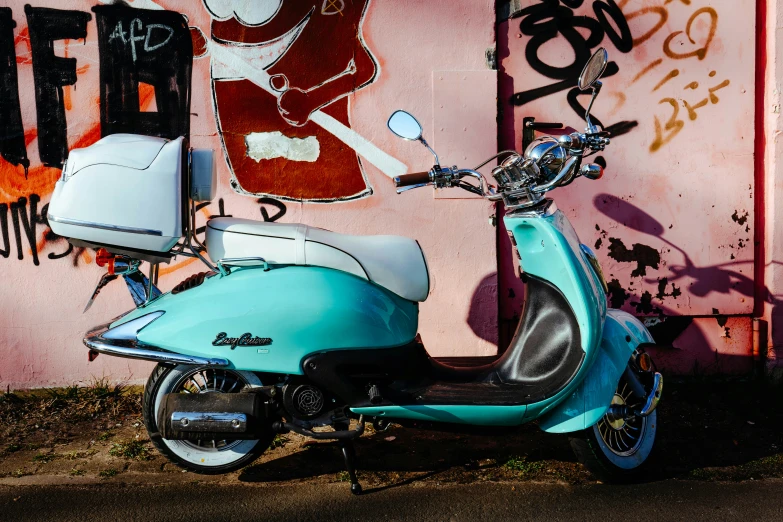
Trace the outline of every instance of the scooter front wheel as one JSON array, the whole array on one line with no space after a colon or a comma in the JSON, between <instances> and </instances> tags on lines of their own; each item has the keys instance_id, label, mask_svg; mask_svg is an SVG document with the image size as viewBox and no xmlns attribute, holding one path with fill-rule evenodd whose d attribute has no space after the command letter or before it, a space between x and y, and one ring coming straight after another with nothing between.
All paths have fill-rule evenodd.
<instances>
[{"instance_id":1,"label":"scooter front wheel","mask_svg":"<svg viewBox=\"0 0 783 522\"><path fill-rule=\"evenodd\" d=\"M609 411L592 427L573 434L570 439L571 446L580 462L594 475L604 482L627 482L633 480L648 464L655 442L658 428L657 411L653 411L648 417L632 415L625 417L615 416ZM620 381L612 401L612 406L626 406L633 407L641 400L632 393L624 376Z\"/></svg>"},{"instance_id":2,"label":"scooter front wheel","mask_svg":"<svg viewBox=\"0 0 783 522\"><path fill-rule=\"evenodd\" d=\"M274 434L263 440L205 440L196 442L164 439L160 436L157 424L157 414L165 395L171 393L237 393L249 386L261 386L261 380L254 373L183 365L169 367L158 365L151 374L145 387L143 403L143 414L144 422L150 437L156 448L170 460L181 467L202 474L215 474L228 473L245 467L256 459L268 448L272 441Z\"/></svg>"}]
</instances>

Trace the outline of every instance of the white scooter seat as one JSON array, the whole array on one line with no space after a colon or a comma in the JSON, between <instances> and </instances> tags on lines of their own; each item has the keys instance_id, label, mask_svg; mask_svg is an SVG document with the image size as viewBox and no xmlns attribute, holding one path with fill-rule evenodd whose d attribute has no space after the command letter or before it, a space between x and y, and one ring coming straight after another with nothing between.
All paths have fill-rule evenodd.
<instances>
[{"instance_id":1,"label":"white scooter seat","mask_svg":"<svg viewBox=\"0 0 783 522\"><path fill-rule=\"evenodd\" d=\"M280 224L233 218L215 218L207 223L206 244L209 256L215 264L220 259L262 257L271 265L300 265L326 267L350 273L373 282L408 300L422 302L427 298L429 291L429 277L425 258L422 249L415 240L405 237L385 235L361 236L345 235L302 224Z\"/></svg>"}]
</instances>

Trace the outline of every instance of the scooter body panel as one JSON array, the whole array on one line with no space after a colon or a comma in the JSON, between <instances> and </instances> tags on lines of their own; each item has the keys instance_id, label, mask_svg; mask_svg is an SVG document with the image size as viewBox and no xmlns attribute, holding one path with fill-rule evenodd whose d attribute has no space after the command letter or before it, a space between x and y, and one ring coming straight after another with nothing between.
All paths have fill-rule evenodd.
<instances>
[{"instance_id":1,"label":"scooter body panel","mask_svg":"<svg viewBox=\"0 0 783 522\"><path fill-rule=\"evenodd\" d=\"M435 406L419 405L405 406L352 408L352 412L362 415L392 419L406 419L429 422L436 422L485 426L517 426L523 423L527 406L523 405L517 406L501 406L439 405Z\"/></svg>"},{"instance_id":2,"label":"scooter body panel","mask_svg":"<svg viewBox=\"0 0 783 522\"><path fill-rule=\"evenodd\" d=\"M557 407L583 386L593 386L584 383L585 379L602 381L606 378L600 371L593 373L592 368L600 349L604 319L607 311L605 295L600 281L585 256L576 233L564 214L558 210L548 216L517 216L510 214L504 218L507 228L513 236L515 245L520 254L520 262L523 272L549 281L562 291L576 315L580 330L582 347L585 353L584 363L571 382L562 390L548 399L530 405L508 406L484 405L477 406L463 405L428 405L356 408L351 410L356 413L373 416L493 426L518 425L536 418ZM612 391L616 385L618 378L611 381ZM611 396L604 405L608 406Z\"/></svg>"},{"instance_id":3,"label":"scooter body panel","mask_svg":"<svg viewBox=\"0 0 783 522\"><path fill-rule=\"evenodd\" d=\"M302 266L284 266L265 271L261 268L237 268L227 275L218 275L208 278L199 286L177 294L168 293L118 319L112 327L155 311L165 311L164 315L138 332L139 342L186 355L229 359L232 369L287 374L302 374L302 360L312 353L337 349L367 349L398 346L411 342L416 335L418 323L418 304L404 299L381 287L356 276L332 269ZM231 344L212 345L220 333L235 339L247 334L263 339L268 338L270 342L257 345L239 343L232 348Z\"/></svg>"},{"instance_id":4,"label":"scooter body panel","mask_svg":"<svg viewBox=\"0 0 783 522\"><path fill-rule=\"evenodd\" d=\"M654 342L652 337L642 323L632 315L619 310L611 309L607 314L603 330L603 334L597 356L586 377L569 397L539 419L540 428L544 431L554 433L561 433L577 431L591 427L602 418L610 405L620 378L624 371L633 352L639 344Z\"/></svg>"},{"instance_id":5,"label":"scooter body panel","mask_svg":"<svg viewBox=\"0 0 783 522\"><path fill-rule=\"evenodd\" d=\"M605 294L600 281L586 258L577 235L568 219L559 209L549 216L519 217L511 214L504 217L505 225L513 236L520 258L520 264L523 272L548 281L558 288L565 296L576 315L580 328L582 347L586 354L586 362L590 360L594 349L601 338L602 326L607 307Z\"/></svg>"},{"instance_id":6,"label":"scooter body panel","mask_svg":"<svg viewBox=\"0 0 783 522\"><path fill-rule=\"evenodd\" d=\"M598 355L607 309L606 297L599 277L592 268L582 248L578 236L566 216L559 209L549 216L531 217L516 217L512 214L504 218L507 228L513 235L519 254L522 271L549 281L561 290L570 304L579 323L582 347L585 353L584 363L572 381L560 392L544 401L528 405L525 417L526 422L540 417L556 407L576 390L586 378L596 378L596 374L589 373Z\"/></svg>"}]
</instances>

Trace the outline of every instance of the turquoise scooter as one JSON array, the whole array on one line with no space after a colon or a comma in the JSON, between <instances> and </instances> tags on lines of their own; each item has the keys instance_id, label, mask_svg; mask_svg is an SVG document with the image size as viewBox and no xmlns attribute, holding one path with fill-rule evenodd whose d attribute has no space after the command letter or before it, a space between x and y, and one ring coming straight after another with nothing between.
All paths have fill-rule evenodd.
<instances>
[{"instance_id":1,"label":"turquoise scooter","mask_svg":"<svg viewBox=\"0 0 783 522\"><path fill-rule=\"evenodd\" d=\"M491 171L497 186L491 188L478 170L441 167L438 160L430 171L396 177L398 192L425 186L461 188L505 205L508 235L520 262L520 276L528 287L522 318L508 349L489 363L468 358L447 363L429 356L417 336L419 305L429 294L429 275L424 255L416 240L392 236L348 236L299 224L280 224L221 217L208 222L206 249L215 270L194 276L163 295L137 270L142 256L104 251L101 259L113 265L112 274L125 276L138 308L90 332L84 340L92 358L100 354L157 361L144 393L143 415L150 437L159 450L178 465L198 473L226 473L248 465L269 447L277 433L295 432L316 439L334 439L341 444L354 493L360 493L352 442L370 421L380 431L392 424L450 429L514 427L536 419L544 432L570 434L572 447L580 461L602 480L624 480L642 470L653 448L657 430L656 410L663 384L645 349L653 344L652 336L636 318L619 310L607 310L606 284L595 256L578 238L566 217L545 194L580 177L599 179L603 168L582 160L606 147L610 140L591 123L588 108L586 133L536 139L522 155L509 151L499 154L500 164ZM602 48L588 61L578 85L597 96L608 56ZM396 111L387 124L398 137L425 143L419 123L408 112Z\"/></svg>"}]
</instances>

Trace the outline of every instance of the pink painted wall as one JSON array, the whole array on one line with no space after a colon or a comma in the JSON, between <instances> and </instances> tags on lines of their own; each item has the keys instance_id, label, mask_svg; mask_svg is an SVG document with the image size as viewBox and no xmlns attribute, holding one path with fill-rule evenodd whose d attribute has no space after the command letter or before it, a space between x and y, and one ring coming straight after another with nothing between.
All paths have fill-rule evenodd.
<instances>
[{"instance_id":1,"label":"pink painted wall","mask_svg":"<svg viewBox=\"0 0 783 522\"><path fill-rule=\"evenodd\" d=\"M569 103L569 89L574 85L585 56L600 45L606 47L616 67L606 75L593 114L616 133L605 154L606 174L599 182L580 180L554 194L560 208L568 213L582 241L595 250L611 285L611 305L649 318L649 323L665 320L657 328L674 332L673 349L657 355L666 369L687 373L742 373L750 369L751 317L754 311L754 204L756 193L754 161L755 128L756 0L718 1L631 0L601 1L559 3L521 2L521 10L498 27L500 61L501 137L503 148L521 147L523 117L560 122L581 130L584 124ZM501 322L511 323L521 307L523 291L509 266L502 267L500 280ZM538 97L535 90L563 81L567 87ZM670 316L697 316L690 324L665 319ZM586 106L590 97L584 94L570 100ZM509 245L499 242L501 263ZM585 45L591 30L595 41ZM560 29L551 29L558 18Z\"/></svg>"},{"instance_id":2,"label":"pink painted wall","mask_svg":"<svg viewBox=\"0 0 783 522\"><path fill-rule=\"evenodd\" d=\"M286 207L280 222L301 222L348 234L398 234L416 238L426 252L433 284L430 298L421 306L420 333L430 353L437 355L486 355L495 353L497 337L496 232L489 219L494 213L493 205L479 199L441 198L428 188L396 195L390 178L368 160L358 165L355 153L346 147L327 146L328 138L322 138L322 155L314 164L324 166L320 174L328 179L326 202L301 201L297 194L319 180L311 165L291 160L279 175L299 176L275 193L276 187L249 195L242 187L232 188L231 181L243 167L219 161L219 199L200 212L199 226L211 215L225 214L262 220L262 211L274 219L280 204L258 202L260 197L271 197ZM349 127L414 172L430 168L432 158L422 146L394 138L384 126L390 112L401 107L417 115L446 163L471 163L496 151L495 113L496 75L485 66L485 49L494 46L494 2L486 0L459 3L370 0L358 33L339 32L320 47L290 47L288 58L297 64L286 72L294 88L297 71L329 59L329 45L366 46L376 63L374 78L351 93L322 107L323 112L344 110ZM3 4L12 9L21 113L30 168L26 179L24 169L0 158L0 203L11 207L0 208L5 253L0 262L0 388L64 385L104 377L132 382L145 380L151 365L103 356L90 364L81 341L84 331L133 307L121 282L109 285L86 314L80 313L102 271L94 264L94 252L73 250L62 258L52 259L69 250L66 241L49 236L41 214L61 170L41 166L32 57L23 1L12 0ZM85 40L55 40L55 55L76 58L77 82L63 88L68 148L87 145L100 138L99 71L96 18L93 12ZM192 146L223 150L213 103L209 56L193 60L190 130ZM161 0L162 7L185 14L191 27L199 27L209 37L211 18L201 1ZM314 2L311 24L324 23L327 18L346 16L365 2ZM180 260L162 269L161 288L167 290L202 267L193 262ZM15 238L14 212L26 212L30 221L31 201L37 200L37 224L32 238ZM38 0L32 6L90 12L93 2ZM343 189L348 170L364 176L365 189L347 199ZM140 92L142 110L156 110L148 91ZM329 154L339 154L346 172L331 167ZM240 173L246 178L259 175L250 166ZM464 156L450 142L470 147ZM294 134L299 131L281 124L281 132ZM279 117L274 104L263 113ZM135 7L150 6L150 1L135 0ZM250 92L246 96L262 98L268 93ZM230 123L240 125L248 122L234 118ZM241 12L243 1L233 2ZM445 85L441 77L454 79ZM466 129L485 129L470 133Z\"/></svg>"},{"instance_id":3,"label":"pink painted wall","mask_svg":"<svg viewBox=\"0 0 783 522\"><path fill-rule=\"evenodd\" d=\"M583 127L567 98L578 56L559 30L529 56L525 52L542 27L522 29L530 10L495 25L495 2L488 0L452 3L379 0L313 0L313 24L269 73L284 73L293 88L326 87L322 109L392 158L376 166L307 121L300 127L286 123L271 94L251 89L223 107L241 107L246 116L214 112L211 56L193 59L189 123L192 145L224 151L222 137L245 125L242 135L279 129L287 137L317 136L322 150L315 162L245 159L242 151L219 162L219 199L200 211L199 226L217 214L304 223L352 234L399 234L417 238L427 254L433 282L431 297L421 307L421 335L433 355L489 355L508 339L525 294L513 272L506 234L492 226L493 206L466 193L421 189L397 196L385 170L400 161L411 172L429 169L432 157L419 145L394 138L384 127L388 115L399 107L416 114L444 164L473 165L501 148L520 147L523 116ZM776 297L783 294L780 200L780 111L779 30L783 11L778 0L619 0L560 1L558 16L583 15L593 20L575 28L584 40L591 26L609 52L619 72L607 77L594 113L608 126L626 122L606 153L606 176L598 182L580 181L553 194L585 242L595 249L611 282L613 303L641 316L672 339L673 348L654 354L664 369L681 373L746 373L751 367L752 316L760 315L769 322L769 366L778 367L783 353L783 316ZM54 126L46 112L38 119L26 2L11 0L2 6L11 9L24 149L30 164L28 176L6 147L0 153L0 388L63 385L102 377L141 383L151 365L105 357L88 364L81 338L86 330L127 310L133 305L121 283L107 286L90 312L80 313L100 274L92 251L69 250L66 241L49 235L42 213L61 170L41 164L39 127ZM68 149L88 145L101 137L97 24L92 2L40 0L31 5L91 13L84 40L55 40L55 55L76 58L76 84L62 88ZM159 0L163 7L183 14L210 39L214 18L199 0ZM186 260L163 268L160 287L167 290L202 267ZM296 109L287 117L304 120L319 94L289 94L281 106ZM540 0L510 1L511 10L531 8L543 25L554 16L536 8ZM234 22L222 20L220 36L265 40L251 31L240 37ZM340 81L345 54L357 56L353 82ZM142 110L154 111L160 102L145 88L139 94ZM568 87L535 99L529 91L563 81ZM488 69L484 52L497 44L499 71ZM366 5L365 15L347 29L339 21ZM230 3L241 16L255 16L243 0ZM264 26L287 31L291 14ZM150 0L134 0L134 7L156 7Z\"/></svg>"}]
</instances>

